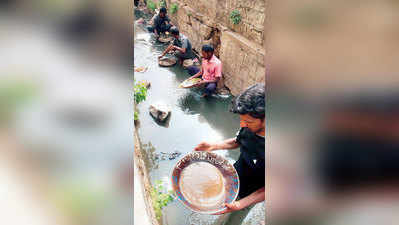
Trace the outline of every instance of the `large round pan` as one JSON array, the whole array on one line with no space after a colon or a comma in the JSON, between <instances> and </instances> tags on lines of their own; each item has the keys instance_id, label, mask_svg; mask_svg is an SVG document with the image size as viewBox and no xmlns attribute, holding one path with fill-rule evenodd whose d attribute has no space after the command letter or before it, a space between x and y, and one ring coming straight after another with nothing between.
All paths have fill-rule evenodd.
<instances>
[{"instance_id":1,"label":"large round pan","mask_svg":"<svg viewBox=\"0 0 399 225\"><path fill-rule=\"evenodd\" d=\"M166 67L170 67L174 66L177 62L177 60L175 58L171 57L169 58L162 58L158 60L159 66Z\"/></svg>"},{"instance_id":2,"label":"large round pan","mask_svg":"<svg viewBox=\"0 0 399 225\"><path fill-rule=\"evenodd\" d=\"M229 163L226 159L221 156L211 152L199 151L201 152L192 152L186 155L177 162L172 171L171 178L172 183L172 187L178 198L181 203L193 211L204 214L214 214L222 211L226 209L225 203L231 203L236 200L239 190L239 178L234 166ZM220 201L219 201L213 205L205 203L199 204L194 201L189 201L191 200L185 197L191 193L185 193L182 189L180 184L181 180L183 171L191 165L199 162L204 163L208 163L219 171L222 176L223 184L223 188L220 197ZM201 175L194 174L196 179L202 179ZM208 199L201 199L202 203ZM216 201L211 201L212 203Z\"/></svg>"},{"instance_id":3,"label":"large round pan","mask_svg":"<svg viewBox=\"0 0 399 225\"><path fill-rule=\"evenodd\" d=\"M164 36L160 36L158 39L159 42L164 43L171 43L169 42L173 41L174 38L170 36L168 37Z\"/></svg>"},{"instance_id":4,"label":"large round pan","mask_svg":"<svg viewBox=\"0 0 399 225\"><path fill-rule=\"evenodd\" d=\"M197 83L202 81L202 79L200 78L193 78L191 79L187 79L180 84L179 87L184 88L189 88L194 87Z\"/></svg>"}]
</instances>

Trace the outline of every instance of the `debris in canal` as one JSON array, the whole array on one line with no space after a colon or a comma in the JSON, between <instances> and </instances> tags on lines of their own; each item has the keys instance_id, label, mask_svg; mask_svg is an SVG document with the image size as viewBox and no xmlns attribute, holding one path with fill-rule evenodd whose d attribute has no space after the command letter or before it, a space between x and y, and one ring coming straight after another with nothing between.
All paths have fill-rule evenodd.
<instances>
[{"instance_id":1,"label":"debris in canal","mask_svg":"<svg viewBox=\"0 0 399 225\"><path fill-rule=\"evenodd\" d=\"M165 159L173 160L180 156L182 153L176 150L177 151L175 151L171 153L162 152L158 153L155 153L155 160L167 160Z\"/></svg>"},{"instance_id":2,"label":"debris in canal","mask_svg":"<svg viewBox=\"0 0 399 225\"><path fill-rule=\"evenodd\" d=\"M154 103L156 104L151 104L149 108L150 115L157 121L160 122L165 122L171 113L171 111L170 107L165 104L161 103Z\"/></svg>"},{"instance_id":3,"label":"debris in canal","mask_svg":"<svg viewBox=\"0 0 399 225\"><path fill-rule=\"evenodd\" d=\"M148 67L136 67L138 68L135 67L134 71L137 72L146 72L148 69Z\"/></svg>"}]
</instances>

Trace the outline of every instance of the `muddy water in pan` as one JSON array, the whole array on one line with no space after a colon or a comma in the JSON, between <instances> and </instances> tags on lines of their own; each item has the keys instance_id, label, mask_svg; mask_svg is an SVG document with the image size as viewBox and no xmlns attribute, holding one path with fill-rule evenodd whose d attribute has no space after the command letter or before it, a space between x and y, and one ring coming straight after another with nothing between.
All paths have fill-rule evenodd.
<instances>
[{"instance_id":1,"label":"muddy water in pan","mask_svg":"<svg viewBox=\"0 0 399 225\"><path fill-rule=\"evenodd\" d=\"M191 204L196 205L202 207L210 207L220 205L222 204L225 196L224 179L221 173L218 168L209 163L205 162L197 162L190 165L182 171L179 184L181 191L183 195Z\"/></svg>"}]
</instances>

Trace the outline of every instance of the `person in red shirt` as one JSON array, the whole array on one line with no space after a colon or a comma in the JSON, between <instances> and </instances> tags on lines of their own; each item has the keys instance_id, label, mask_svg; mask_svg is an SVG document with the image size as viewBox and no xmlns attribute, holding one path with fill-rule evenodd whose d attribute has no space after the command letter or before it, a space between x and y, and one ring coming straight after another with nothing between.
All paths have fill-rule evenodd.
<instances>
[{"instance_id":1,"label":"person in red shirt","mask_svg":"<svg viewBox=\"0 0 399 225\"><path fill-rule=\"evenodd\" d=\"M222 76L222 64L220 60L214 55L214 48L210 45L203 45L202 50L201 52L203 61L202 62L202 66L200 71L189 79L196 78L202 76L202 81L196 84L196 86L199 86L205 84L205 89L204 94L200 97L205 97L210 95L216 91L218 81L219 81Z\"/></svg>"}]
</instances>

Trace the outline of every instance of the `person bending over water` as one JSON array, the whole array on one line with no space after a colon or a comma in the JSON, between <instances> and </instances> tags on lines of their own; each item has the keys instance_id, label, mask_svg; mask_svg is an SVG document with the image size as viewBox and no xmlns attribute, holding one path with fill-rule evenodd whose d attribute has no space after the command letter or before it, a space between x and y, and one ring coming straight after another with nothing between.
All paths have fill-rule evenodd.
<instances>
[{"instance_id":1,"label":"person bending over water","mask_svg":"<svg viewBox=\"0 0 399 225\"><path fill-rule=\"evenodd\" d=\"M178 58L180 64L182 64L184 60L189 59L193 59L195 55L194 54L192 50L192 46L188 38L179 32L178 28L174 27L170 29L171 34L173 35L174 39L173 43L167 47L163 53L158 57L160 59L168 53L175 51L174 55Z\"/></svg>"}]
</instances>

